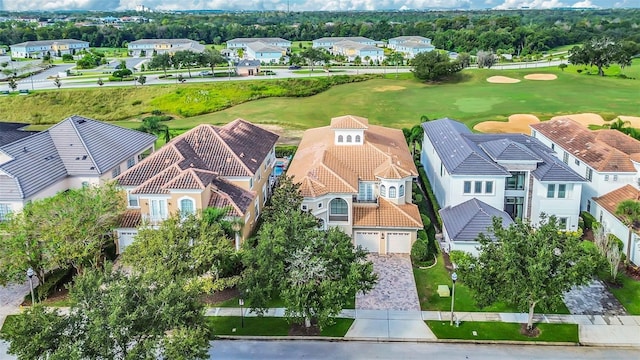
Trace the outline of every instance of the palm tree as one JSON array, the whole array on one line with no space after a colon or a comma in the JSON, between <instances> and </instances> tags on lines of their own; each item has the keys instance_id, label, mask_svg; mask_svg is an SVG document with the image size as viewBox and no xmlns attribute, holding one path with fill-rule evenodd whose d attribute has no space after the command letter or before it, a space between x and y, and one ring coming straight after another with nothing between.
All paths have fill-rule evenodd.
<instances>
[{"instance_id":1,"label":"palm tree","mask_svg":"<svg viewBox=\"0 0 640 360\"><path fill-rule=\"evenodd\" d=\"M623 223L628 227L628 233L627 248L626 253L625 264L628 264L630 260L630 253L632 237L633 232L635 227L637 227L640 222L640 201L634 200L625 200L617 205L615 214L622 218Z\"/></svg>"},{"instance_id":2,"label":"palm tree","mask_svg":"<svg viewBox=\"0 0 640 360\"><path fill-rule=\"evenodd\" d=\"M171 138L171 134L167 125L161 123L161 119L155 116L150 116L142 119L142 125L136 130L140 131L160 136L161 134L164 138L165 142L169 142Z\"/></svg>"}]
</instances>

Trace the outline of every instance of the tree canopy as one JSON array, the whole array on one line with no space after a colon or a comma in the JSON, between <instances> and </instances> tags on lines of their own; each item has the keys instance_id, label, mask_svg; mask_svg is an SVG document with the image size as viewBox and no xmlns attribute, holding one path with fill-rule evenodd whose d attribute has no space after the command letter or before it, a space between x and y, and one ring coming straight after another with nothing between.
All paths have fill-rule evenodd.
<instances>
[{"instance_id":1,"label":"tree canopy","mask_svg":"<svg viewBox=\"0 0 640 360\"><path fill-rule=\"evenodd\" d=\"M478 239L480 243L480 252L478 257L468 256L461 258L458 264L459 279L474 291L476 301L483 307L501 301L517 306L524 311L528 309L529 315L527 326L530 330L533 325L533 316L536 306L553 309L563 304L563 294L574 286L587 283L592 277L600 262L597 254L582 246L579 233L560 230L556 217L545 217L536 225L519 220L504 229L501 219L495 218L489 231L495 236L495 242L487 235L481 233Z\"/></svg>"},{"instance_id":2,"label":"tree canopy","mask_svg":"<svg viewBox=\"0 0 640 360\"><path fill-rule=\"evenodd\" d=\"M444 79L462 70L462 65L457 61L452 61L447 54L444 54L438 51L422 52L415 56L412 62L413 67L412 72L416 78L425 81L435 81Z\"/></svg>"},{"instance_id":3,"label":"tree canopy","mask_svg":"<svg viewBox=\"0 0 640 360\"><path fill-rule=\"evenodd\" d=\"M581 46L574 46L569 52L569 60L572 64L581 65L597 66L599 76L604 76L604 68L608 67L612 64L618 64L622 67L629 66L634 53L630 53L619 43L607 38L601 38L588 41Z\"/></svg>"},{"instance_id":4,"label":"tree canopy","mask_svg":"<svg viewBox=\"0 0 640 360\"><path fill-rule=\"evenodd\" d=\"M268 306L270 299L281 298L285 305L285 316L292 321L298 323L304 322L308 328L314 322L321 328L330 324L333 317L339 314L343 307L354 299L356 292L371 290L377 279L371 263L365 260L366 253L360 248L354 249L350 237L336 227L327 231L318 228L318 220L311 214L301 210L301 197L297 186L288 177L281 177L279 186L272 197L271 204L265 211L265 221L258 234L257 243L253 249L246 251L243 260L246 267L241 285L244 295L252 309L259 313L264 312Z\"/></svg>"},{"instance_id":5,"label":"tree canopy","mask_svg":"<svg viewBox=\"0 0 640 360\"><path fill-rule=\"evenodd\" d=\"M186 287L184 281L149 279L135 274L131 275L115 272L109 266L104 270L91 270L76 278L70 293L72 303L68 316L38 305L16 316L16 320L10 330L0 334L1 338L9 342L9 353L15 355L20 359L147 359L161 357L167 359L208 359L210 332L205 322L203 305L198 298L198 292Z\"/></svg>"},{"instance_id":6,"label":"tree canopy","mask_svg":"<svg viewBox=\"0 0 640 360\"><path fill-rule=\"evenodd\" d=\"M54 196L26 204L22 211L12 214L6 226L4 235L0 235L0 281L4 283L24 280L24 275L27 268L33 268L41 284L45 279L45 275L48 271L61 267L66 268L71 266L81 273L84 269L101 266L103 258L103 248L112 241L111 234L124 210L124 204L120 194L114 183L109 183L99 187L91 186L78 189L72 189L59 193Z\"/></svg>"}]
</instances>

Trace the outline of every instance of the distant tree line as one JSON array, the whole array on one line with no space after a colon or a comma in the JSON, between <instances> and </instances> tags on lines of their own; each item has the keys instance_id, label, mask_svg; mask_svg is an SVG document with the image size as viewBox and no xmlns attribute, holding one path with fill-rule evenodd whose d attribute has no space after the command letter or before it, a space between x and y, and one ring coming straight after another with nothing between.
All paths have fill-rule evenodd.
<instances>
[{"instance_id":1,"label":"distant tree line","mask_svg":"<svg viewBox=\"0 0 640 360\"><path fill-rule=\"evenodd\" d=\"M60 21L51 26L38 27L37 23L10 21L0 23L0 44L8 45L25 41L71 38L88 41L92 47L125 47L129 42L144 38L188 38L205 43L221 44L231 39L241 37L280 37L294 41L307 41L322 37L335 36L363 36L379 40L405 35L419 35L431 38L435 47L452 51L475 53L479 50L490 50L494 52L524 55L542 52L558 46L581 43L593 38L606 37L615 41L626 40L640 43L640 33L633 28L640 22L640 9L604 9L579 11L571 10L481 11L418 12L315 12L293 13L276 12L163 14L145 13L152 21L124 24L119 28L110 25L102 26L74 26L79 22L90 22L92 18L111 15L122 16L128 13L68 13L74 21Z\"/></svg>"}]
</instances>

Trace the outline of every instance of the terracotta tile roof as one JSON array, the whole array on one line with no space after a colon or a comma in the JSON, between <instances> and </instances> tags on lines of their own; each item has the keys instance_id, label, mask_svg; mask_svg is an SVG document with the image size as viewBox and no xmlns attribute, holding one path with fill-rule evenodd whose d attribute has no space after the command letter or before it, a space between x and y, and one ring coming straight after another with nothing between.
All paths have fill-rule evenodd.
<instances>
[{"instance_id":1,"label":"terracotta tile roof","mask_svg":"<svg viewBox=\"0 0 640 360\"><path fill-rule=\"evenodd\" d=\"M252 204L256 196L255 192L248 191L219 178L214 178L212 181L212 194L209 203L209 207L216 207L220 208L229 206L231 209L229 216L234 216L243 217Z\"/></svg>"},{"instance_id":2,"label":"terracotta tile roof","mask_svg":"<svg viewBox=\"0 0 640 360\"><path fill-rule=\"evenodd\" d=\"M353 227L386 227L409 228L422 228L423 224L421 220L418 208L415 204L411 204L397 205L383 198L379 198L379 207L369 206L355 206L353 210Z\"/></svg>"},{"instance_id":3,"label":"terracotta tile roof","mask_svg":"<svg viewBox=\"0 0 640 360\"><path fill-rule=\"evenodd\" d=\"M362 145L334 145L334 131L333 124L336 119L341 119L337 122L356 120L362 123L368 124L368 120L358 117L346 116L332 119L332 126L311 129L306 131L295 155L287 171L288 176L293 176L295 182L302 184L300 189L304 197L314 197L329 193L358 193L358 180L374 181L381 177L388 175L395 179L404 174L408 176L417 176L417 170L411 156L403 134L400 130L371 125L364 129L364 140Z\"/></svg>"},{"instance_id":4,"label":"terracotta tile roof","mask_svg":"<svg viewBox=\"0 0 640 360\"><path fill-rule=\"evenodd\" d=\"M616 210L619 204L626 200L633 200L640 201L640 191L632 186L628 184L620 188L612 191L599 197L595 197L592 199L610 213L615 216L622 220L620 217L616 216Z\"/></svg>"},{"instance_id":5,"label":"terracotta tile roof","mask_svg":"<svg viewBox=\"0 0 640 360\"><path fill-rule=\"evenodd\" d=\"M616 130L601 130L591 131L579 123L568 118L562 118L530 125L531 128L543 135L583 162L600 172L637 172L631 160L633 158L640 159L640 142Z\"/></svg>"},{"instance_id":6,"label":"terracotta tile roof","mask_svg":"<svg viewBox=\"0 0 640 360\"><path fill-rule=\"evenodd\" d=\"M120 216L118 228L138 228L141 224L141 213L139 209L128 209Z\"/></svg>"},{"instance_id":7,"label":"terracotta tile roof","mask_svg":"<svg viewBox=\"0 0 640 360\"><path fill-rule=\"evenodd\" d=\"M344 115L346 116L335 117L331 119L331 128L338 129L367 129L369 126L368 119L362 117L351 115Z\"/></svg>"}]
</instances>

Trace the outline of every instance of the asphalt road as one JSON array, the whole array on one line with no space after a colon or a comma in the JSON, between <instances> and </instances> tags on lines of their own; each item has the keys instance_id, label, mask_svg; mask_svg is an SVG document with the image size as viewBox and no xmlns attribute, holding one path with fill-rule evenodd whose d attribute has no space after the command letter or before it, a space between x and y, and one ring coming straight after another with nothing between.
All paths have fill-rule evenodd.
<instances>
[{"instance_id":1,"label":"asphalt road","mask_svg":"<svg viewBox=\"0 0 640 360\"><path fill-rule=\"evenodd\" d=\"M536 359L554 360L627 359L638 359L638 349L599 348L572 346L563 347L530 345L525 346L515 345L486 345L464 344L428 343L373 343L369 342L281 341L246 341L221 340L212 342L212 347L209 352L210 358L220 360L231 359L235 360L250 359L306 360L319 359L394 359L410 360L415 359L479 360Z\"/></svg>"}]
</instances>

